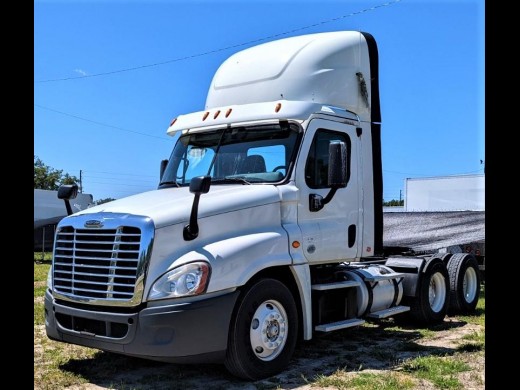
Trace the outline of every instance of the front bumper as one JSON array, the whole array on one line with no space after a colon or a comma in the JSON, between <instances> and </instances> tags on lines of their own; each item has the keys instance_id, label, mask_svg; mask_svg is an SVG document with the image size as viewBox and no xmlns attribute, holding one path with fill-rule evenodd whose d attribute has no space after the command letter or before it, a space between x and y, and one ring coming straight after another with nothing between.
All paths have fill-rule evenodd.
<instances>
[{"instance_id":1,"label":"front bumper","mask_svg":"<svg viewBox=\"0 0 520 390\"><path fill-rule=\"evenodd\" d=\"M133 313L121 313L86 310L86 304L79 308L56 302L48 290L45 295L45 323L47 336L51 339L123 354L156 360L181 363L218 362L224 358L227 344L229 325L234 306L239 293L236 291L215 297L191 302L177 303L172 300L165 300L163 305L145 308Z\"/></svg>"}]
</instances>

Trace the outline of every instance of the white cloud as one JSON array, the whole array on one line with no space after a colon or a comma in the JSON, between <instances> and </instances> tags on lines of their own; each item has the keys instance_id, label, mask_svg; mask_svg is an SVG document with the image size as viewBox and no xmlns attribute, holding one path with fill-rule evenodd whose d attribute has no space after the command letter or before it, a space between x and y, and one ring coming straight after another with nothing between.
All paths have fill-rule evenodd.
<instances>
[{"instance_id":1,"label":"white cloud","mask_svg":"<svg viewBox=\"0 0 520 390\"><path fill-rule=\"evenodd\" d=\"M82 76L86 76L87 74L88 73L81 69L74 69L74 73L75 72L81 75Z\"/></svg>"}]
</instances>

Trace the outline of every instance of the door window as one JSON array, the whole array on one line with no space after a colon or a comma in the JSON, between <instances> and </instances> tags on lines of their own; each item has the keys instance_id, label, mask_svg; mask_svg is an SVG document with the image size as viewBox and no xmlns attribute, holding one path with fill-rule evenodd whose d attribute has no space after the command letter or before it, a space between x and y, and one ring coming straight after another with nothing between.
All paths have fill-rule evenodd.
<instances>
[{"instance_id":1,"label":"door window","mask_svg":"<svg viewBox=\"0 0 520 390\"><path fill-rule=\"evenodd\" d=\"M323 129L318 129L311 145L306 164L305 171L305 177L306 183L309 187L314 189L323 188L328 188L329 145L330 141L344 141L347 147L347 183L350 177L350 167L351 143L350 138L347 134Z\"/></svg>"}]
</instances>

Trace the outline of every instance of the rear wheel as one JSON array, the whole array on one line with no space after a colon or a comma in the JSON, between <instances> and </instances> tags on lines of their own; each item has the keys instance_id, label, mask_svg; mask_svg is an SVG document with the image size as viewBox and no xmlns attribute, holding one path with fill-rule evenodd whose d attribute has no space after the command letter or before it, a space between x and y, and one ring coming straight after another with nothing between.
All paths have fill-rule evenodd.
<instances>
[{"instance_id":1,"label":"rear wheel","mask_svg":"<svg viewBox=\"0 0 520 390\"><path fill-rule=\"evenodd\" d=\"M257 380L277 374L287 366L292 355L295 347L298 330L297 312L293 296L284 284L274 279L263 279L256 283L247 290L239 301L232 319L225 362L226 368L233 374L241 378L252 380Z\"/></svg>"},{"instance_id":2,"label":"rear wheel","mask_svg":"<svg viewBox=\"0 0 520 390\"><path fill-rule=\"evenodd\" d=\"M461 253L457 253L450 258L447 264L450 281L450 313L466 313L474 311L478 302L480 285L480 272L478 263L473 255Z\"/></svg>"},{"instance_id":3,"label":"rear wheel","mask_svg":"<svg viewBox=\"0 0 520 390\"><path fill-rule=\"evenodd\" d=\"M433 260L423 274L418 287L419 290L416 297L411 302L411 306L410 314L412 319L416 322L422 324L438 323L443 321L447 313L449 296L448 292L449 280L448 272L444 263L440 260Z\"/></svg>"}]
</instances>

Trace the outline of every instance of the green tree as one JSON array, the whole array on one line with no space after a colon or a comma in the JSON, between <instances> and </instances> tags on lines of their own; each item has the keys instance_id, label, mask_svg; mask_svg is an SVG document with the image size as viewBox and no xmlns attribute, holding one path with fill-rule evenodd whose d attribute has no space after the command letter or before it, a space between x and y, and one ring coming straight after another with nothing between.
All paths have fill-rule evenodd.
<instances>
[{"instance_id":1,"label":"green tree","mask_svg":"<svg viewBox=\"0 0 520 390\"><path fill-rule=\"evenodd\" d=\"M393 199L389 201L384 201L383 199L383 206L404 206L404 200L399 200Z\"/></svg>"},{"instance_id":2,"label":"green tree","mask_svg":"<svg viewBox=\"0 0 520 390\"><path fill-rule=\"evenodd\" d=\"M60 185L65 184L73 184L79 182L76 176L69 175L68 173L63 173L63 170L58 170L44 164L42 160L38 156L34 155L34 189L53 190L58 190Z\"/></svg>"},{"instance_id":3,"label":"green tree","mask_svg":"<svg viewBox=\"0 0 520 390\"><path fill-rule=\"evenodd\" d=\"M105 203L111 202L112 201L116 199L109 197L107 198L100 199L95 201L95 204L98 205Z\"/></svg>"}]
</instances>

